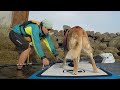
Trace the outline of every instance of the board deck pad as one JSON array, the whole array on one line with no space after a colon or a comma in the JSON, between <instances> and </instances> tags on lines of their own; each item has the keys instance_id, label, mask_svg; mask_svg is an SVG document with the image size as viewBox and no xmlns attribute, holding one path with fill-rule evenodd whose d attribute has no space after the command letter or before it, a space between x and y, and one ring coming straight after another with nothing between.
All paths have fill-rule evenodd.
<instances>
[{"instance_id":1,"label":"board deck pad","mask_svg":"<svg viewBox=\"0 0 120 90\"><path fill-rule=\"evenodd\" d=\"M99 72L98 73L94 73L93 70L92 64L84 62L79 62L79 67L78 71L79 71L77 75L73 75L72 73L73 71L73 67L68 66L67 64L64 70L62 67L62 63L57 63L53 65L41 74L41 76L97 76L101 75L99 76L104 75L108 75L108 74L99 68L98 69Z\"/></svg>"}]
</instances>

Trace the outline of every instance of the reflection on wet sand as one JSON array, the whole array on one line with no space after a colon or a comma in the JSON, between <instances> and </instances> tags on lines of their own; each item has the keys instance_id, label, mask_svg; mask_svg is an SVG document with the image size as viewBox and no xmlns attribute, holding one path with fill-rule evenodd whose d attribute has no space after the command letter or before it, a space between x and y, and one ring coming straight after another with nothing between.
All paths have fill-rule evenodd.
<instances>
[{"instance_id":1,"label":"reflection on wet sand","mask_svg":"<svg viewBox=\"0 0 120 90\"><path fill-rule=\"evenodd\" d=\"M21 79L25 79L25 77L22 70L17 70L17 73L16 78Z\"/></svg>"},{"instance_id":2,"label":"reflection on wet sand","mask_svg":"<svg viewBox=\"0 0 120 90\"><path fill-rule=\"evenodd\" d=\"M26 79L31 75L37 71L41 69L41 65L29 65L27 66L26 66L22 69L24 70L17 70L17 67L15 66L4 67L0 68L0 79Z\"/></svg>"}]
</instances>

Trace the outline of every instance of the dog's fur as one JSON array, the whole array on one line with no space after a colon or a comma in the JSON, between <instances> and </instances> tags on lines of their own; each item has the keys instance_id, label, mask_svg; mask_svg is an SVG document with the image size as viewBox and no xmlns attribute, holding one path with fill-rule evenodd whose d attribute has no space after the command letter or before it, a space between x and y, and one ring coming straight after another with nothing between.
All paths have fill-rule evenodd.
<instances>
[{"instance_id":1,"label":"dog's fur","mask_svg":"<svg viewBox=\"0 0 120 90\"><path fill-rule=\"evenodd\" d=\"M68 59L74 60L73 61L74 66L73 70L73 74L76 75L77 75L78 71L78 63L80 59L81 50L82 50L89 56L93 67L93 71L96 72L98 72L95 62L93 58L92 48L91 47L88 36L84 29L79 26L76 26L72 28L69 28L69 30L64 28L64 35L68 32L67 42L67 46L68 50L65 56L65 58L63 64L63 68L65 68L67 58ZM65 51L66 53L66 50Z\"/></svg>"}]
</instances>

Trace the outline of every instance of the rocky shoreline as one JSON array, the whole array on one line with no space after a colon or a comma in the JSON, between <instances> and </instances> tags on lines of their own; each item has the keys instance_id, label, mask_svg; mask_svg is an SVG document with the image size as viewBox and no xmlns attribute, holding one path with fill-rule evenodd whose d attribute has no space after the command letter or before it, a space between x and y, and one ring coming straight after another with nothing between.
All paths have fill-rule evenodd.
<instances>
[{"instance_id":1,"label":"rocky shoreline","mask_svg":"<svg viewBox=\"0 0 120 90\"><path fill-rule=\"evenodd\" d=\"M108 32L101 34L100 32L88 31L87 32L88 36L92 47L93 48L93 52L94 56L99 54L106 53L112 53L115 58L116 62L119 62L120 60L120 33L108 33ZM9 40L8 36L8 32L2 33L4 32L0 32L0 64L13 64L17 63L17 62L19 55L16 51L16 49L12 42ZM53 32L51 36L51 38L55 47L58 52L60 57L63 58L64 58L63 48L62 50L61 47L61 46L63 42L63 30L57 31L59 30L53 30ZM47 59L48 58L51 60L55 59L53 55L51 55L47 48L45 46L43 42L41 42L43 49L44 50L46 55L47 55ZM39 57L35 54L31 57L31 60L37 60L38 62L40 61ZM87 56L83 53L81 53L81 55L82 57ZM0 30L1 31L6 31L4 30Z\"/></svg>"}]
</instances>

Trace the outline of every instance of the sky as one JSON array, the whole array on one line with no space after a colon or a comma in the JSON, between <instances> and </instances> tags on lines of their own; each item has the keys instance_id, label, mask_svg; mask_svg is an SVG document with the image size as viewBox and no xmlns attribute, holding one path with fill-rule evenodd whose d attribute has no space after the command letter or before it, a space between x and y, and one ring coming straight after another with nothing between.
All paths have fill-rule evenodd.
<instances>
[{"instance_id":1,"label":"sky","mask_svg":"<svg viewBox=\"0 0 120 90\"><path fill-rule=\"evenodd\" d=\"M28 20L35 20L42 21L43 19L47 19L51 21L53 24L53 29L55 30L59 30L57 31L63 30L63 25L68 25L72 27L75 26L80 26L86 30L87 31L91 31L105 33L105 32L114 33L120 32L120 11L29 11L29 16Z\"/></svg>"}]
</instances>

